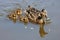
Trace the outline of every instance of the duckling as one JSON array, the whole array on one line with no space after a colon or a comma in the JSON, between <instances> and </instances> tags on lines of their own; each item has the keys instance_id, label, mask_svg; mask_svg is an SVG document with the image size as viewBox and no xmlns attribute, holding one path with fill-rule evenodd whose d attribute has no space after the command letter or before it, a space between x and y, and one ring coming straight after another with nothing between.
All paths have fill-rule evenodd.
<instances>
[{"instance_id":1,"label":"duckling","mask_svg":"<svg viewBox=\"0 0 60 40\"><path fill-rule=\"evenodd\" d=\"M36 22L36 19L34 15L30 13L30 14L27 15L29 21L33 23Z\"/></svg>"},{"instance_id":2,"label":"duckling","mask_svg":"<svg viewBox=\"0 0 60 40\"><path fill-rule=\"evenodd\" d=\"M27 16L30 22L33 20L33 19L29 13Z\"/></svg>"},{"instance_id":3,"label":"duckling","mask_svg":"<svg viewBox=\"0 0 60 40\"><path fill-rule=\"evenodd\" d=\"M15 11L16 15L20 16L22 14L22 10L20 9L18 9Z\"/></svg>"},{"instance_id":4,"label":"duckling","mask_svg":"<svg viewBox=\"0 0 60 40\"><path fill-rule=\"evenodd\" d=\"M32 22L35 23L36 21L36 16L34 14L30 14L31 18L32 18Z\"/></svg>"},{"instance_id":5,"label":"duckling","mask_svg":"<svg viewBox=\"0 0 60 40\"><path fill-rule=\"evenodd\" d=\"M18 18L16 14L13 14L11 18L13 19L11 19L15 24Z\"/></svg>"},{"instance_id":6,"label":"duckling","mask_svg":"<svg viewBox=\"0 0 60 40\"><path fill-rule=\"evenodd\" d=\"M28 8L27 12L28 11L35 13L40 12L40 11L33 7L32 8L29 4Z\"/></svg>"},{"instance_id":7,"label":"duckling","mask_svg":"<svg viewBox=\"0 0 60 40\"><path fill-rule=\"evenodd\" d=\"M48 16L47 13L46 9L42 9L41 11L42 17L47 19Z\"/></svg>"},{"instance_id":8,"label":"duckling","mask_svg":"<svg viewBox=\"0 0 60 40\"><path fill-rule=\"evenodd\" d=\"M41 16L38 16L38 18L36 20L38 24L44 24L45 23Z\"/></svg>"},{"instance_id":9,"label":"duckling","mask_svg":"<svg viewBox=\"0 0 60 40\"><path fill-rule=\"evenodd\" d=\"M42 17L46 24L46 21L48 17L46 9L42 9L41 12Z\"/></svg>"},{"instance_id":10,"label":"duckling","mask_svg":"<svg viewBox=\"0 0 60 40\"><path fill-rule=\"evenodd\" d=\"M6 16L9 17L7 18L11 19L12 15L10 14Z\"/></svg>"},{"instance_id":11,"label":"duckling","mask_svg":"<svg viewBox=\"0 0 60 40\"><path fill-rule=\"evenodd\" d=\"M12 19L13 15L12 17L13 14L9 14L6 16L10 19Z\"/></svg>"},{"instance_id":12,"label":"duckling","mask_svg":"<svg viewBox=\"0 0 60 40\"><path fill-rule=\"evenodd\" d=\"M26 17L23 16L20 16L19 20L25 23L28 23L29 22L28 17L24 16Z\"/></svg>"},{"instance_id":13,"label":"duckling","mask_svg":"<svg viewBox=\"0 0 60 40\"><path fill-rule=\"evenodd\" d=\"M23 21L24 19L24 21L22 22L27 23L29 22L28 17L24 17Z\"/></svg>"},{"instance_id":14,"label":"duckling","mask_svg":"<svg viewBox=\"0 0 60 40\"><path fill-rule=\"evenodd\" d=\"M34 8L29 5L28 4L28 8L26 10L28 13L36 11L35 10L35 8Z\"/></svg>"},{"instance_id":15,"label":"duckling","mask_svg":"<svg viewBox=\"0 0 60 40\"><path fill-rule=\"evenodd\" d=\"M26 9L24 12L27 17L29 13L28 13Z\"/></svg>"},{"instance_id":16,"label":"duckling","mask_svg":"<svg viewBox=\"0 0 60 40\"><path fill-rule=\"evenodd\" d=\"M36 18L33 18L34 19L30 22L35 23L36 23Z\"/></svg>"},{"instance_id":17,"label":"duckling","mask_svg":"<svg viewBox=\"0 0 60 40\"><path fill-rule=\"evenodd\" d=\"M12 16L12 20L13 18L14 20L18 18L19 17L15 14L13 14Z\"/></svg>"},{"instance_id":18,"label":"duckling","mask_svg":"<svg viewBox=\"0 0 60 40\"><path fill-rule=\"evenodd\" d=\"M18 18L16 14L12 13L6 16L8 17L8 18L14 22L16 22Z\"/></svg>"}]
</instances>

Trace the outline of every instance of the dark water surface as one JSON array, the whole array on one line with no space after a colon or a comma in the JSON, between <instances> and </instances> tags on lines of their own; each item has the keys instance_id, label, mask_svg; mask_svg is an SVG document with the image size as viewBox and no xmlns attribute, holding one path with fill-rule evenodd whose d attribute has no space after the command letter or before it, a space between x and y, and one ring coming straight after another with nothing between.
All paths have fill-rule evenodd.
<instances>
[{"instance_id":1,"label":"dark water surface","mask_svg":"<svg viewBox=\"0 0 60 40\"><path fill-rule=\"evenodd\" d=\"M0 16L0 40L60 40L60 0L0 0L0 14L3 16ZM44 25L44 28L41 29L43 29L47 32L48 32L47 36L46 34L44 38L41 38L40 34L41 35L40 33L39 35L39 30L41 30L39 26L39 25L34 24L30 23L28 25L23 25L25 24L20 22L14 23L6 18L6 16L9 12L15 8L20 8L24 9L29 5L30 5L40 10L40 9L45 8L48 12L49 17L52 19L52 23L47 25ZM27 29L26 27L27 26Z\"/></svg>"}]
</instances>

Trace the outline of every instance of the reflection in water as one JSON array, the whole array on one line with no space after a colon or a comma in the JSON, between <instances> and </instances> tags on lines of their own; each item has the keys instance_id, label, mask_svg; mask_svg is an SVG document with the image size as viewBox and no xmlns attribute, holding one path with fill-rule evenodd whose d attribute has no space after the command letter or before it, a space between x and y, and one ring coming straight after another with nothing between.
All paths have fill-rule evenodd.
<instances>
[{"instance_id":1,"label":"reflection in water","mask_svg":"<svg viewBox=\"0 0 60 40\"><path fill-rule=\"evenodd\" d=\"M24 22L25 27L27 24L29 24Z\"/></svg>"},{"instance_id":2,"label":"reflection in water","mask_svg":"<svg viewBox=\"0 0 60 40\"><path fill-rule=\"evenodd\" d=\"M27 28L27 24L29 23L24 22L25 28L26 30Z\"/></svg>"},{"instance_id":3,"label":"reflection in water","mask_svg":"<svg viewBox=\"0 0 60 40\"><path fill-rule=\"evenodd\" d=\"M43 37L47 34L49 33L45 32L44 28L44 24L41 24L39 29L39 33L41 37Z\"/></svg>"},{"instance_id":4,"label":"reflection in water","mask_svg":"<svg viewBox=\"0 0 60 40\"><path fill-rule=\"evenodd\" d=\"M15 23L16 23L17 20L11 20Z\"/></svg>"}]
</instances>

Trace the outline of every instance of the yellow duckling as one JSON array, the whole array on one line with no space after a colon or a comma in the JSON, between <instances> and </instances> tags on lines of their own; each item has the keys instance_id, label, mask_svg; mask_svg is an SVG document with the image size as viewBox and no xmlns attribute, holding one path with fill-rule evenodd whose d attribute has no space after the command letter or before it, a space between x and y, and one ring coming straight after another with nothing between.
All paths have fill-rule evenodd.
<instances>
[{"instance_id":1,"label":"yellow duckling","mask_svg":"<svg viewBox=\"0 0 60 40\"><path fill-rule=\"evenodd\" d=\"M15 14L13 14L12 16L12 20L13 18L14 20L18 18L19 17Z\"/></svg>"},{"instance_id":2,"label":"yellow duckling","mask_svg":"<svg viewBox=\"0 0 60 40\"><path fill-rule=\"evenodd\" d=\"M47 11L44 9L42 9L41 12L42 16L44 19L47 18L48 14L47 16Z\"/></svg>"},{"instance_id":3,"label":"yellow duckling","mask_svg":"<svg viewBox=\"0 0 60 40\"><path fill-rule=\"evenodd\" d=\"M26 16L28 17L29 21L33 23L36 22L36 18L31 12L29 13L26 12Z\"/></svg>"},{"instance_id":4,"label":"yellow duckling","mask_svg":"<svg viewBox=\"0 0 60 40\"><path fill-rule=\"evenodd\" d=\"M15 14L12 15L12 20L15 24L16 22L18 18L19 17Z\"/></svg>"},{"instance_id":5,"label":"yellow duckling","mask_svg":"<svg viewBox=\"0 0 60 40\"><path fill-rule=\"evenodd\" d=\"M16 14L13 13L6 16L14 22L16 22L16 21L18 18Z\"/></svg>"},{"instance_id":6,"label":"yellow duckling","mask_svg":"<svg viewBox=\"0 0 60 40\"><path fill-rule=\"evenodd\" d=\"M41 16L38 16L38 18L36 20L38 24L44 24L45 23Z\"/></svg>"},{"instance_id":7,"label":"yellow duckling","mask_svg":"<svg viewBox=\"0 0 60 40\"><path fill-rule=\"evenodd\" d=\"M6 16L10 19L14 18L13 17L13 13L9 14Z\"/></svg>"},{"instance_id":8,"label":"yellow duckling","mask_svg":"<svg viewBox=\"0 0 60 40\"><path fill-rule=\"evenodd\" d=\"M24 17L23 21L24 23L28 23L29 22L28 17Z\"/></svg>"},{"instance_id":9,"label":"yellow duckling","mask_svg":"<svg viewBox=\"0 0 60 40\"><path fill-rule=\"evenodd\" d=\"M20 16L19 20L25 23L28 23L29 22L28 17Z\"/></svg>"},{"instance_id":10,"label":"yellow duckling","mask_svg":"<svg viewBox=\"0 0 60 40\"><path fill-rule=\"evenodd\" d=\"M22 10L21 9L17 9L15 12L18 16L22 14Z\"/></svg>"},{"instance_id":11,"label":"yellow duckling","mask_svg":"<svg viewBox=\"0 0 60 40\"><path fill-rule=\"evenodd\" d=\"M11 13L6 16L10 19L13 17L14 13L14 11L11 11L13 12L9 12Z\"/></svg>"},{"instance_id":12,"label":"yellow duckling","mask_svg":"<svg viewBox=\"0 0 60 40\"><path fill-rule=\"evenodd\" d=\"M12 15L10 14L6 16L9 17L7 18L11 19Z\"/></svg>"},{"instance_id":13,"label":"yellow duckling","mask_svg":"<svg viewBox=\"0 0 60 40\"><path fill-rule=\"evenodd\" d=\"M33 20L33 19L29 13L27 16L30 22Z\"/></svg>"}]
</instances>

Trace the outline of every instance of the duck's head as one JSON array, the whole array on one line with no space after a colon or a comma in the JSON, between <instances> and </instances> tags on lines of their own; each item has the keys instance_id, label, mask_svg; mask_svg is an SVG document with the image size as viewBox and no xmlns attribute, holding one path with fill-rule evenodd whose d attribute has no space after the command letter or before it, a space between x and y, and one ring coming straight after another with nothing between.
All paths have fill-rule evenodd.
<instances>
[{"instance_id":1,"label":"duck's head","mask_svg":"<svg viewBox=\"0 0 60 40\"><path fill-rule=\"evenodd\" d=\"M21 15L22 14L22 10L20 9L18 9L15 11L17 15Z\"/></svg>"},{"instance_id":2,"label":"duck's head","mask_svg":"<svg viewBox=\"0 0 60 40\"><path fill-rule=\"evenodd\" d=\"M28 17L24 17L23 21L24 23L28 23L29 22Z\"/></svg>"},{"instance_id":3,"label":"duck's head","mask_svg":"<svg viewBox=\"0 0 60 40\"><path fill-rule=\"evenodd\" d=\"M11 18L13 19L11 20L17 20L18 18L19 17L15 14L13 14Z\"/></svg>"}]
</instances>

